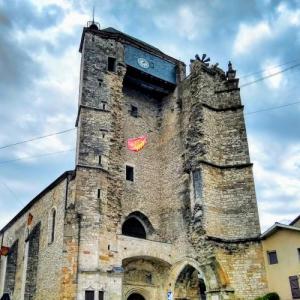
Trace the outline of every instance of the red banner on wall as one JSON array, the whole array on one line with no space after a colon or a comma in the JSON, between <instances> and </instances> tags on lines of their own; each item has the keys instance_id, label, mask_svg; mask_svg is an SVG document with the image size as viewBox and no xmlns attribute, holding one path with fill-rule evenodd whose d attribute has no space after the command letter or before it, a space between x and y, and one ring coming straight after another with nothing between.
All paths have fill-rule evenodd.
<instances>
[{"instance_id":1,"label":"red banner on wall","mask_svg":"<svg viewBox=\"0 0 300 300\"><path fill-rule=\"evenodd\" d=\"M132 151L137 152L143 149L146 143L147 143L147 139L146 136L140 136L142 137L132 138L128 139L127 142L127 148Z\"/></svg>"}]
</instances>

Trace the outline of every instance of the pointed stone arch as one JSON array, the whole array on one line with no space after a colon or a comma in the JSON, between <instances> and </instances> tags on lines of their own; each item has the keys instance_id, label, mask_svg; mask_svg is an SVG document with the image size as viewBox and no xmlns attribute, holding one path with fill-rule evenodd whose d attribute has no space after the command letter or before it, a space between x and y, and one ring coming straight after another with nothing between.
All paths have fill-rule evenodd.
<instances>
[{"instance_id":1,"label":"pointed stone arch","mask_svg":"<svg viewBox=\"0 0 300 300\"><path fill-rule=\"evenodd\" d=\"M151 223L146 215L139 211L134 211L129 214L125 219L122 225L122 234L131 236L136 237L145 238L145 239L154 232L154 229ZM135 226L137 230L136 235L135 234L134 230L130 230L134 228Z\"/></svg>"},{"instance_id":2,"label":"pointed stone arch","mask_svg":"<svg viewBox=\"0 0 300 300\"><path fill-rule=\"evenodd\" d=\"M174 293L176 288L175 287L177 280L186 267L190 266L196 270L200 275L204 282L206 289L207 295L214 294L217 298L215 299L221 299L221 295L228 294L230 300L234 292L229 286L229 282L228 277L218 262L214 258L205 264L200 264L195 260L191 258L186 258L174 264L171 269L169 274L168 283L168 289ZM210 299L209 295L206 299Z\"/></svg>"}]
</instances>

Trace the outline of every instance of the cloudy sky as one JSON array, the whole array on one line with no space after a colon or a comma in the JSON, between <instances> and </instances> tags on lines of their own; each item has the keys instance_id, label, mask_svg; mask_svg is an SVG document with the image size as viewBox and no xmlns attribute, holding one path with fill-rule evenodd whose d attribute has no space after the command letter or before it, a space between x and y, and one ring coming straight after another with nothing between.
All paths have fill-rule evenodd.
<instances>
[{"instance_id":1,"label":"cloudy sky","mask_svg":"<svg viewBox=\"0 0 300 300\"><path fill-rule=\"evenodd\" d=\"M96 20L100 22L102 27L113 27L154 45L169 54L188 63L195 53L206 53L211 57L212 63L219 62L221 67L226 68L228 60L232 60L240 78L241 85L281 71L277 76L241 88L250 149L254 170L261 225L263 230L277 221L287 223L300 214L300 102L300 92L298 86L300 72L300 1L296 0L188 0L184 1L170 0L95 0L91 1L75 0L0 0L0 147L35 137L74 128L78 93L78 80L80 55L78 51L82 28L91 17L93 3L96 8ZM31 199L63 172L74 168L75 130L63 134L8 148L0 149L0 228L4 225ZM278 109L267 110L279 106L284 106Z\"/></svg>"}]
</instances>

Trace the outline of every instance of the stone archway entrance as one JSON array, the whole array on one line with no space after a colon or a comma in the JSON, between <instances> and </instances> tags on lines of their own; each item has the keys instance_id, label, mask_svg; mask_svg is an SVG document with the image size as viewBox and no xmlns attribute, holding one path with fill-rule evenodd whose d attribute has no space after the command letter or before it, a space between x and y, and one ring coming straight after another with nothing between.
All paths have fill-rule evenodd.
<instances>
[{"instance_id":1,"label":"stone archway entrance","mask_svg":"<svg viewBox=\"0 0 300 300\"><path fill-rule=\"evenodd\" d=\"M186 265L183 269L178 276L175 284L174 293L174 300L185 300L187 299L192 300L206 300L206 286L203 277L195 268L190 265Z\"/></svg>"},{"instance_id":2,"label":"stone archway entrance","mask_svg":"<svg viewBox=\"0 0 300 300\"><path fill-rule=\"evenodd\" d=\"M127 299L128 300L145 300L145 298L141 295L137 293L134 293L130 295Z\"/></svg>"},{"instance_id":3,"label":"stone archway entrance","mask_svg":"<svg viewBox=\"0 0 300 300\"><path fill-rule=\"evenodd\" d=\"M127 258L123 260L123 267L124 271L123 278L123 299L128 300L148 300L165 299L166 295L166 290L165 285L167 281L168 276L171 265L164 261L153 257L145 256L141 256L137 257L133 257Z\"/></svg>"}]
</instances>

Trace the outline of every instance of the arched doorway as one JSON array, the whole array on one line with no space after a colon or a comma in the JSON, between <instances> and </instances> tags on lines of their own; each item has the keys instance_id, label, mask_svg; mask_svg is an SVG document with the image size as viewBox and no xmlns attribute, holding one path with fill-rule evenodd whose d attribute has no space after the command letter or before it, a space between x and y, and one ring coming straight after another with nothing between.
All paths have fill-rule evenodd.
<instances>
[{"instance_id":1,"label":"arched doorway","mask_svg":"<svg viewBox=\"0 0 300 300\"><path fill-rule=\"evenodd\" d=\"M184 300L188 299L193 300L206 300L206 288L204 280L201 274L191 265L187 265L182 270L177 278L175 285L174 294L174 298L178 300Z\"/></svg>"},{"instance_id":2,"label":"arched doorway","mask_svg":"<svg viewBox=\"0 0 300 300\"><path fill-rule=\"evenodd\" d=\"M137 293L134 293L130 295L127 299L128 300L145 300L145 298L141 295Z\"/></svg>"}]
</instances>

